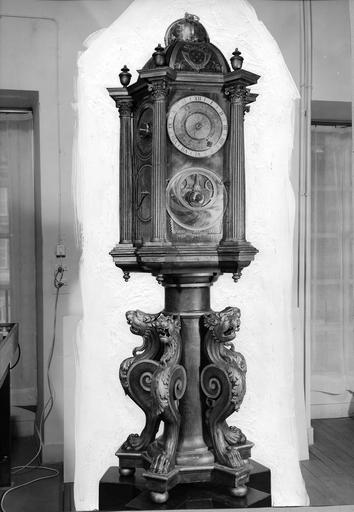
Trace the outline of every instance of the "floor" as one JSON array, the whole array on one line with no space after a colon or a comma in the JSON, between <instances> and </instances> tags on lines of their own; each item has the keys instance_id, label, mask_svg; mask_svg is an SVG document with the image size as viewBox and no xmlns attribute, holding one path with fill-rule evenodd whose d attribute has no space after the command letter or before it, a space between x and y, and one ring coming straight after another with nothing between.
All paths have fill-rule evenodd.
<instances>
[{"instance_id":1,"label":"floor","mask_svg":"<svg viewBox=\"0 0 354 512\"><path fill-rule=\"evenodd\" d=\"M341 418L337 419L313 420L315 437L315 444L310 450L310 460L301 462L301 469L312 506L341 505L347 505L354 504L354 418ZM59 469L60 475L54 478L34 483L28 486L10 492L6 497L4 503L4 512L57 512L73 510L72 493L72 488L67 486L68 492L63 495L62 474L60 466L50 466ZM22 438L13 444L12 464L17 465L25 463L31 459L36 450L36 445L32 438ZM15 485L48 474L46 470L30 470L14 476Z\"/></svg>"},{"instance_id":2,"label":"floor","mask_svg":"<svg viewBox=\"0 0 354 512\"><path fill-rule=\"evenodd\" d=\"M2 512L60 512L63 510L62 483L62 470L61 465L52 465L49 467L59 470L59 475L52 478L33 483L27 486L12 490L4 499ZM16 466L25 464L30 461L37 451L38 446L34 439L30 437L23 437L13 441L12 448L12 466ZM28 481L52 474L48 470L42 469L35 469L31 470L27 469L13 475L13 479L14 487ZM0 495L4 494L0 491Z\"/></svg>"},{"instance_id":3,"label":"floor","mask_svg":"<svg viewBox=\"0 0 354 512\"><path fill-rule=\"evenodd\" d=\"M312 420L312 425L314 429L314 444L310 449L310 460L301 462L301 468L310 500L311 506L326 505L347 505L354 504L354 417L347 418Z\"/></svg>"}]
</instances>

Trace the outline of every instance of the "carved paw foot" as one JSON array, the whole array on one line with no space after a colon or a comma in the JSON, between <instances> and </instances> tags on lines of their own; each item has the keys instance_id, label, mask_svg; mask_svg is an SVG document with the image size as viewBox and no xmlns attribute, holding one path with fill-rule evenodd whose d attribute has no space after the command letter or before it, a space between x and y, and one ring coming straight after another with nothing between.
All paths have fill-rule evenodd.
<instances>
[{"instance_id":1,"label":"carved paw foot","mask_svg":"<svg viewBox=\"0 0 354 512\"><path fill-rule=\"evenodd\" d=\"M161 453L153 459L149 469L150 472L160 474L165 474L169 472L170 464L170 460L168 456L164 453Z\"/></svg>"},{"instance_id":2,"label":"carved paw foot","mask_svg":"<svg viewBox=\"0 0 354 512\"><path fill-rule=\"evenodd\" d=\"M159 454L163 453L164 447L161 437L160 437L156 439L148 446L147 453L150 459L151 460L155 459Z\"/></svg>"},{"instance_id":3,"label":"carved paw foot","mask_svg":"<svg viewBox=\"0 0 354 512\"><path fill-rule=\"evenodd\" d=\"M130 434L127 439L123 444L121 448L124 450L129 451L135 451L137 446L139 445L141 439L140 438L139 434L135 433L134 434Z\"/></svg>"},{"instance_id":4,"label":"carved paw foot","mask_svg":"<svg viewBox=\"0 0 354 512\"><path fill-rule=\"evenodd\" d=\"M230 447L226 450L225 454L225 458L227 462L227 466L232 467L241 467L244 463L241 456L239 452L236 448Z\"/></svg>"},{"instance_id":5,"label":"carved paw foot","mask_svg":"<svg viewBox=\"0 0 354 512\"><path fill-rule=\"evenodd\" d=\"M240 486L232 488L230 488L230 494L235 497L242 497L246 495L248 490L248 489L246 485L240 485Z\"/></svg>"},{"instance_id":6,"label":"carved paw foot","mask_svg":"<svg viewBox=\"0 0 354 512\"><path fill-rule=\"evenodd\" d=\"M236 445L241 445L245 444L247 440L246 437L241 430L235 426L230 426L224 431L225 439L226 440L228 444L235 446Z\"/></svg>"}]
</instances>

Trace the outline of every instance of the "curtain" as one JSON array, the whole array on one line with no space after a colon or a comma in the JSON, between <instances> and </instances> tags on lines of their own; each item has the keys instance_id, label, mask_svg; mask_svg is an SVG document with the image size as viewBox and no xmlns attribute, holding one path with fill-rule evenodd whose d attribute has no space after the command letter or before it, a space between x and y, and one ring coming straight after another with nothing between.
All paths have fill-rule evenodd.
<instances>
[{"instance_id":1,"label":"curtain","mask_svg":"<svg viewBox=\"0 0 354 512\"><path fill-rule=\"evenodd\" d=\"M311 265L311 331L311 355L312 375L311 390L331 395L343 395L354 390L354 262L353 178L351 157L352 141L352 127L316 126L312 128L311 217L312 258Z\"/></svg>"},{"instance_id":2,"label":"curtain","mask_svg":"<svg viewBox=\"0 0 354 512\"><path fill-rule=\"evenodd\" d=\"M21 350L21 356L17 365L11 372L12 405L36 405L37 372L36 355L36 318L35 239L34 206L33 146L33 130L32 113L4 113L0 112L0 322L19 322L19 339Z\"/></svg>"}]
</instances>

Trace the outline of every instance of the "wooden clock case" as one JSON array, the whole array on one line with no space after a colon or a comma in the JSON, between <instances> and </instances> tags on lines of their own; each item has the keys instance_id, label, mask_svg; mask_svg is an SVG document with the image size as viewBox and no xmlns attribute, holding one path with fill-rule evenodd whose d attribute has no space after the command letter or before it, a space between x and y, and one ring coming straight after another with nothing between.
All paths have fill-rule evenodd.
<instances>
[{"instance_id":1,"label":"wooden clock case","mask_svg":"<svg viewBox=\"0 0 354 512\"><path fill-rule=\"evenodd\" d=\"M120 117L120 241L111 252L115 265L122 269L127 281L131 272L151 272L165 288L165 308L161 313L149 314L139 310L126 312L126 316L132 332L143 337L143 343L120 365L120 379L124 390L144 412L146 420L141 434L131 434L117 451L121 477L132 478L136 469L143 468L143 478L154 504L167 502L170 489L182 482L210 482L227 487L233 497L245 497L252 466L250 460L252 444L238 427L227 425L226 419L241 405L246 389L246 361L231 343L240 327L240 310L233 306L216 313L210 309L210 285L224 272L232 272L235 282L240 278L242 269L252 261L257 251L245 238L245 216L244 113L257 97L247 89L258 81L258 76L241 68L243 59L236 48L231 59L232 69L219 49L212 44L205 29L196 16L186 14L185 18L176 21L167 29L164 49L159 45L150 59L140 71L137 82L129 86L131 76L126 65L120 74L122 87L108 89L118 108ZM156 437L161 421L164 427L162 436Z\"/></svg>"}]
</instances>

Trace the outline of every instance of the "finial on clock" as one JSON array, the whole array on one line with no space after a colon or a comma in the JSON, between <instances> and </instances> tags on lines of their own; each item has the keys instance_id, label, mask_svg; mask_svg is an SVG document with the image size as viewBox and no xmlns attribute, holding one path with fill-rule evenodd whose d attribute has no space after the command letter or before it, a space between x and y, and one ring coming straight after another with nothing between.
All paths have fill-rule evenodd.
<instances>
[{"instance_id":1,"label":"finial on clock","mask_svg":"<svg viewBox=\"0 0 354 512\"><path fill-rule=\"evenodd\" d=\"M241 272L239 271L235 272L234 272L232 276L233 281L236 283L237 283L241 276Z\"/></svg>"},{"instance_id":2,"label":"finial on clock","mask_svg":"<svg viewBox=\"0 0 354 512\"><path fill-rule=\"evenodd\" d=\"M244 58L241 56L241 52L240 52L237 47L234 52L231 54L233 55L230 59L231 64L233 69L236 70L238 70L242 68Z\"/></svg>"},{"instance_id":3,"label":"finial on clock","mask_svg":"<svg viewBox=\"0 0 354 512\"><path fill-rule=\"evenodd\" d=\"M159 43L157 47L156 46L155 51L152 55L153 58L155 63L157 67L164 66L166 63L165 52L163 47L162 47L160 43Z\"/></svg>"},{"instance_id":4,"label":"finial on clock","mask_svg":"<svg viewBox=\"0 0 354 512\"><path fill-rule=\"evenodd\" d=\"M123 280L124 278L125 282L128 282L130 278L130 272L128 271L123 271Z\"/></svg>"},{"instance_id":5,"label":"finial on clock","mask_svg":"<svg viewBox=\"0 0 354 512\"><path fill-rule=\"evenodd\" d=\"M129 73L129 69L125 64L124 66L121 70L121 73L119 73L119 79L123 87L127 87L129 84L132 76L130 72Z\"/></svg>"}]
</instances>

